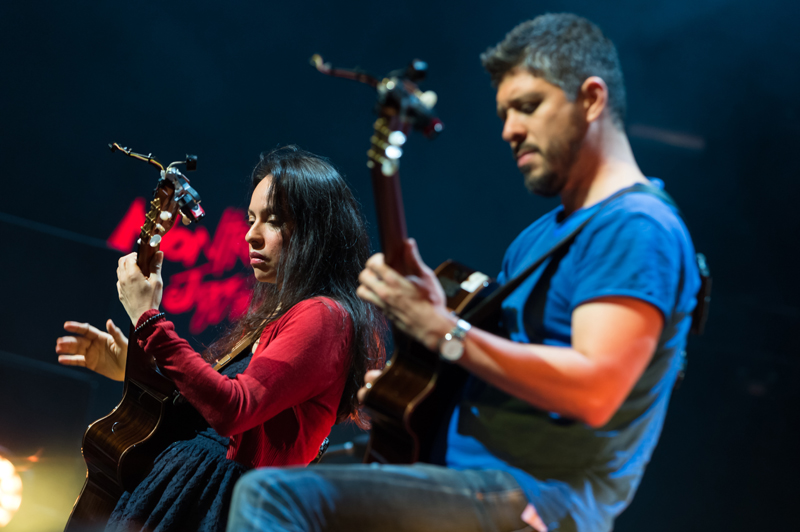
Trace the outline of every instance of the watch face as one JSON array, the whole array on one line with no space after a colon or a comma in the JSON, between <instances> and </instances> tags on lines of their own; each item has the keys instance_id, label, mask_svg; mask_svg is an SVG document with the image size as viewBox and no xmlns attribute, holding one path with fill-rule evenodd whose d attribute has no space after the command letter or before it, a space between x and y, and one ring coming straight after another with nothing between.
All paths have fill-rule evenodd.
<instances>
[{"instance_id":1,"label":"watch face","mask_svg":"<svg viewBox=\"0 0 800 532\"><path fill-rule=\"evenodd\" d=\"M460 340L453 338L443 341L440 347L440 353L442 357L449 361L456 361L461 358L464 349L463 344Z\"/></svg>"}]
</instances>

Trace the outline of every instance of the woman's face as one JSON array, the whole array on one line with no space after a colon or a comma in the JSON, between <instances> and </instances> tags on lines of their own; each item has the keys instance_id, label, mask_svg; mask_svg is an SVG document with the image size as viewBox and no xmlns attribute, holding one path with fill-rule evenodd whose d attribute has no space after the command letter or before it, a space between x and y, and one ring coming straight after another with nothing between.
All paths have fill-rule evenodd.
<instances>
[{"instance_id":1,"label":"woman's face","mask_svg":"<svg viewBox=\"0 0 800 532\"><path fill-rule=\"evenodd\" d=\"M282 222L276 214L272 212L272 208L268 201L269 188L272 182L272 176L268 175L258 184L253 193L248 211L248 220L250 227L246 235L245 239L249 246L250 263L253 268L256 280L260 282L275 283L277 276L277 268L280 258L283 245L283 237L281 231Z\"/></svg>"}]
</instances>

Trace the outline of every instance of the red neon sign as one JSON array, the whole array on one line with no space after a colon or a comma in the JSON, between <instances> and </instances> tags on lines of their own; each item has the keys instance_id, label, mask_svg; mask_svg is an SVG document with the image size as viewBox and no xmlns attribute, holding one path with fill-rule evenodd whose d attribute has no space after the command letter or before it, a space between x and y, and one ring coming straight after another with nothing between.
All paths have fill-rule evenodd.
<instances>
[{"instance_id":1,"label":"red neon sign","mask_svg":"<svg viewBox=\"0 0 800 532\"><path fill-rule=\"evenodd\" d=\"M212 237L204 226L175 226L164 237L160 246L166 260L179 263L187 270L172 275L166 280L162 302L164 310L172 314L193 313L190 319L189 328L191 334L198 334L209 326L218 324L225 319L235 319L245 312L249 302L252 279L250 275L239 273L224 277L226 273L236 266L237 260L249 266L249 248L243 237L249 228L243 211L233 208L229 208L224 211ZM136 198L107 241L108 246L123 252L133 251L141 227L144 223L146 199ZM203 254L208 262L198 265Z\"/></svg>"}]
</instances>

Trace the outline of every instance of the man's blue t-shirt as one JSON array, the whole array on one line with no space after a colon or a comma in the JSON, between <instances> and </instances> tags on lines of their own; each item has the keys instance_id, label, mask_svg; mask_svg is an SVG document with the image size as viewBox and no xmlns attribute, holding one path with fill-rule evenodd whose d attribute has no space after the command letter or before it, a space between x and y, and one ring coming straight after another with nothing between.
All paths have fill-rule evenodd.
<instances>
[{"instance_id":1,"label":"man's blue t-shirt","mask_svg":"<svg viewBox=\"0 0 800 532\"><path fill-rule=\"evenodd\" d=\"M568 247L547 261L504 301L502 329L512 341L560 346L571 346L571 316L577 306L605 296L624 296L640 299L656 307L664 317L664 326L656 351L648 367L618 411L606 425L597 429L541 411L472 376L450 421L446 457L447 466L457 469L498 469L508 471L516 479L551 530L610 531L614 519L630 502L660 434L672 388L680 369L699 282L694 249L687 230L677 213L654 195L634 192L621 196L599 210ZM534 222L513 242L506 254L498 281L502 283L512 279L600 208L600 204L564 216L561 206Z\"/></svg>"}]
</instances>

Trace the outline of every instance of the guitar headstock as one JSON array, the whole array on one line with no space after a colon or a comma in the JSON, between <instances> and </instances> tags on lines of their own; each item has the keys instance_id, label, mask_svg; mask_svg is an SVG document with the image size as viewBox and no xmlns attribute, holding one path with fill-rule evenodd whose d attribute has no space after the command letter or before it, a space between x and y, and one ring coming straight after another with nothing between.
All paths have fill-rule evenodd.
<instances>
[{"instance_id":1,"label":"guitar headstock","mask_svg":"<svg viewBox=\"0 0 800 532\"><path fill-rule=\"evenodd\" d=\"M196 169L197 157L193 155L187 155L186 160L173 162L166 168L150 154L146 155L136 153L115 143L109 145L111 151L120 151L126 155L146 162L160 169L160 178L156 186L137 244L137 264L145 276L149 276L149 264L154 254L158 251L162 238L174 225L179 214L185 226L199 221L206 215L200 204L201 198L185 175L178 170L177 165L185 164L188 172Z\"/></svg>"},{"instance_id":2,"label":"guitar headstock","mask_svg":"<svg viewBox=\"0 0 800 532\"><path fill-rule=\"evenodd\" d=\"M424 79L427 69L427 64L419 60L413 60L404 72L395 71L375 85L379 96L375 111L379 117L375 122L371 148L368 152L368 168L378 168L385 177L397 173L399 160L403 153L402 148L406 141L409 131L413 129L419 131L428 138L435 138L443 129L443 124L432 111L438 99L436 93L429 91L422 92L417 85Z\"/></svg>"},{"instance_id":3,"label":"guitar headstock","mask_svg":"<svg viewBox=\"0 0 800 532\"><path fill-rule=\"evenodd\" d=\"M369 151L367 165L372 171L373 190L377 209L379 230L386 263L402 273L406 273L403 258L404 241L408 239L399 180L399 160L403 153L403 147L411 130L419 131L428 138L435 138L443 129L443 124L432 112L438 98L433 91L422 92L418 86L427 73L427 63L415 59L405 70L395 71L379 80L361 71L337 69L324 62L318 54L310 60L319 72L329 75L358 81L374 87L379 95L375 108L378 118L375 123Z\"/></svg>"},{"instance_id":4,"label":"guitar headstock","mask_svg":"<svg viewBox=\"0 0 800 532\"><path fill-rule=\"evenodd\" d=\"M354 80L371 86L377 90L378 98L375 108L376 113L379 117L374 126L375 131L372 139L372 146L368 154L370 168L379 168L386 175L396 172L398 160L402 154L402 147L410 130L417 130L428 138L435 138L444 128L442 122L435 116L433 109L438 99L436 93L429 91L422 92L418 85L427 76L427 62L416 59L409 64L406 69L393 71L380 80L358 69L349 70L334 68L329 63L325 63L319 53L311 57L311 62L319 72L332 76Z\"/></svg>"}]
</instances>

